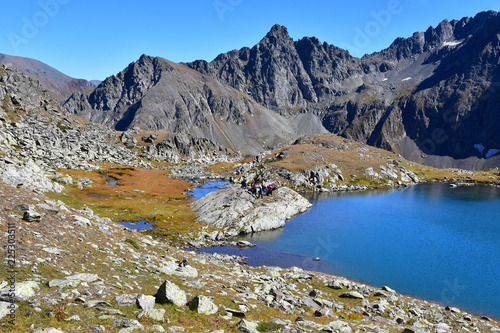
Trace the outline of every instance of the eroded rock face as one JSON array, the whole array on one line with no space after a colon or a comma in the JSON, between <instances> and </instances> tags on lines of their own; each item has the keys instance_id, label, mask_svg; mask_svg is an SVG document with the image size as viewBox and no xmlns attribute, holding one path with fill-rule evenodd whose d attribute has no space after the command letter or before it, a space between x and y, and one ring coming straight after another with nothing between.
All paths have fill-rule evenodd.
<instances>
[{"instance_id":1,"label":"eroded rock face","mask_svg":"<svg viewBox=\"0 0 500 333\"><path fill-rule=\"evenodd\" d=\"M257 199L244 189L237 187L232 188L210 193L192 204L192 208L197 214L197 221L206 224L214 226L220 229L231 229L236 230L242 233L249 233L275 229L283 227L288 219L298 214L306 211L312 206L311 203L296 192L286 187L279 188L273 192L272 196L265 196L264 199Z\"/></svg>"}]
</instances>

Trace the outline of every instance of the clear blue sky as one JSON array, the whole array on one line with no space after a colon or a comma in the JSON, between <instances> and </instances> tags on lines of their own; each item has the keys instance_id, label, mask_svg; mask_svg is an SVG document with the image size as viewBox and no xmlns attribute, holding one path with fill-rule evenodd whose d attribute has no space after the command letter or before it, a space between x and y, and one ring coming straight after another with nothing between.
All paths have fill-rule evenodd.
<instances>
[{"instance_id":1,"label":"clear blue sky","mask_svg":"<svg viewBox=\"0 0 500 333\"><path fill-rule=\"evenodd\" d=\"M34 58L54 67L72 77L90 79L101 79L117 73L144 54L163 57L176 62L188 62L198 59L211 60L221 53L247 46L251 47L260 41L275 23L286 26L294 41L306 36L315 36L324 42L348 49L352 55L359 56L386 48L398 37L408 37L417 31L423 31L445 19L451 20L474 15L481 11L490 10L500 11L500 0L364 0L348 1L342 0L278 1L266 0L208 0L196 1L166 0L120 1L90 0L21 0L2 2L2 18L0 22L0 53Z\"/></svg>"}]
</instances>

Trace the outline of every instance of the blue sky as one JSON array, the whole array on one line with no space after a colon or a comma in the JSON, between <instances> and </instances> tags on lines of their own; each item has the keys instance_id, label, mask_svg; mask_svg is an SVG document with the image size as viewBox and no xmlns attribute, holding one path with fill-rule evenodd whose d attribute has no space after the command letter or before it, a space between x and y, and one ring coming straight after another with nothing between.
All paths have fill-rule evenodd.
<instances>
[{"instance_id":1,"label":"blue sky","mask_svg":"<svg viewBox=\"0 0 500 333\"><path fill-rule=\"evenodd\" d=\"M398 37L408 37L417 31L423 31L445 19L451 20L474 15L481 11L490 10L500 11L500 2L496 0L359 0L355 1L335 0L286 1L238 0L204 0L200 1L178 0L122 0L118 1L94 0L23 0L3 2L0 24L0 53L34 58L54 67L72 77L89 79L101 79L117 73L144 54L163 57L176 62L188 62L198 59L211 60L221 53L247 46L251 47L260 41L275 23L286 26L294 41L306 36L316 36L322 41L347 49L356 57L386 48Z\"/></svg>"}]
</instances>

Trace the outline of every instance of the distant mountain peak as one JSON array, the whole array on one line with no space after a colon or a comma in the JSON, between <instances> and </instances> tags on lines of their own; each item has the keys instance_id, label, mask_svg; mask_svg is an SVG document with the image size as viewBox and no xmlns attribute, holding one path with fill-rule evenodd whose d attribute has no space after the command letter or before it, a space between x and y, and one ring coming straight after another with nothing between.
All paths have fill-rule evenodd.
<instances>
[{"instance_id":1,"label":"distant mountain peak","mask_svg":"<svg viewBox=\"0 0 500 333\"><path fill-rule=\"evenodd\" d=\"M266 36L268 39L285 40L291 39L288 32L287 28L278 24L275 24L267 34Z\"/></svg>"}]
</instances>

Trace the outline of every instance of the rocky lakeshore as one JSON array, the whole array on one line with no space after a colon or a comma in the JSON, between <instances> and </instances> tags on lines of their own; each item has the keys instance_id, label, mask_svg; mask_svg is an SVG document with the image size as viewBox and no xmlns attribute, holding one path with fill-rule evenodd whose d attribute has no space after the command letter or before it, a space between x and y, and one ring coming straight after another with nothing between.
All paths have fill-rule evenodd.
<instances>
[{"instance_id":1,"label":"rocky lakeshore","mask_svg":"<svg viewBox=\"0 0 500 333\"><path fill-rule=\"evenodd\" d=\"M15 234L16 257L14 262L6 258L4 271L13 264L16 269L15 281L8 280L4 273L1 283L0 299L1 330L7 332L130 332L134 331L157 332L428 332L500 332L500 323L485 317L478 317L452 307L446 307L402 295L388 287L376 288L327 274L305 271L299 268L251 267L241 264L241 258L218 254L196 253L179 249L159 239L128 229L96 215L90 210L75 210L60 202L51 201L42 195L1 183L0 188L2 199L0 216L2 223L2 244L8 244L9 235ZM14 299L17 308L12 318L9 306Z\"/></svg>"}]
</instances>

